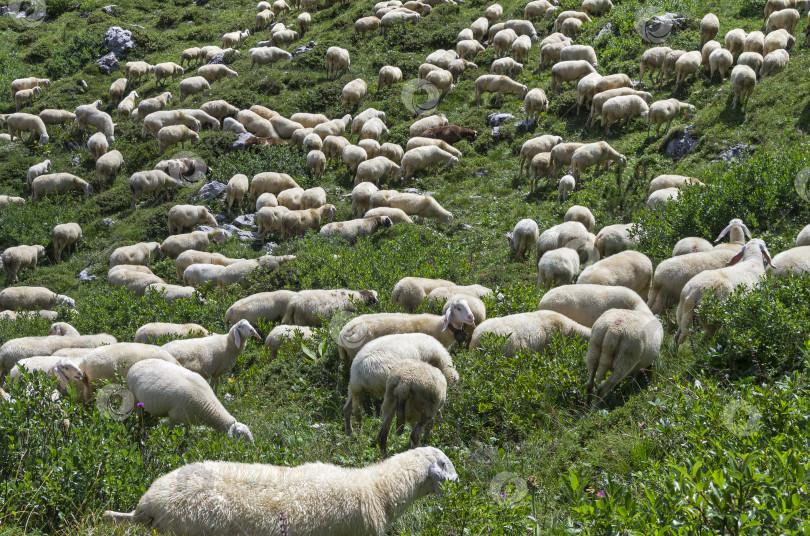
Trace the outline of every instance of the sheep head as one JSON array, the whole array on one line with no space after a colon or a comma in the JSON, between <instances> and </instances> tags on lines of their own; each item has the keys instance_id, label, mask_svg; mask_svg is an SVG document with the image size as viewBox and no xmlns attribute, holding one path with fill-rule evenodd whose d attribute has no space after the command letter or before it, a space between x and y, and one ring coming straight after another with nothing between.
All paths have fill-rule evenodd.
<instances>
[{"instance_id":1,"label":"sheep head","mask_svg":"<svg viewBox=\"0 0 810 536\"><path fill-rule=\"evenodd\" d=\"M234 422L228 429L228 436L237 439L241 439L250 444L254 444L254 440L252 434L249 429L247 425L238 422Z\"/></svg>"},{"instance_id":2,"label":"sheep head","mask_svg":"<svg viewBox=\"0 0 810 536\"><path fill-rule=\"evenodd\" d=\"M243 337L245 340L249 337L261 338L253 327L247 320L243 319L236 323L230 330L233 334L236 345L242 348Z\"/></svg>"},{"instance_id":3,"label":"sheep head","mask_svg":"<svg viewBox=\"0 0 810 536\"><path fill-rule=\"evenodd\" d=\"M445 331L449 326L454 332L457 336L460 330L463 335L463 325L468 324L475 327L474 316L466 299L457 299L452 301L445 314L442 331Z\"/></svg>"},{"instance_id":4,"label":"sheep head","mask_svg":"<svg viewBox=\"0 0 810 536\"><path fill-rule=\"evenodd\" d=\"M425 456L431 461L428 470L428 475L433 485L433 491L440 496L442 491L440 486L446 481L458 481L458 475L452 463L449 459L441 450L431 447L422 447L413 450L424 451Z\"/></svg>"}]
</instances>

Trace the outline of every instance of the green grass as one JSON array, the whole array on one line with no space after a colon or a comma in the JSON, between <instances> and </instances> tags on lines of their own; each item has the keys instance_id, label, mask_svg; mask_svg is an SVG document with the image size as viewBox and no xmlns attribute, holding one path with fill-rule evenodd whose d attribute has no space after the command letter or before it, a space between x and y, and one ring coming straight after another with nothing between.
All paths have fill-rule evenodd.
<instances>
[{"instance_id":1,"label":"green grass","mask_svg":"<svg viewBox=\"0 0 810 536\"><path fill-rule=\"evenodd\" d=\"M577 98L573 84L549 96L550 106L531 133L506 124L495 138L486 124L488 114L507 111L522 120L522 101L510 94L498 108L487 95L476 108L473 83L494 58L489 48L474 59L480 69L465 73L437 107L453 123L477 129L478 139L456 145L464 154L459 163L391 186L429 191L454 215L453 223L395 226L353 246L313 234L280 243L273 253L299 256L273 273L257 272L238 288L202 291L202 300L168 306L155 294L140 299L105 283L109 255L115 247L167 236L166 216L172 203L192 203L201 183L187 186L169 200L130 209L129 176L183 150L160 154L156 139L141 139L139 123L118 121L114 145L126 163L112 187L87 199L67 195L0 211L0 248L39 243L48 246L49 258L20 275L22 285L42 285L77 299L77 313L60 312L83 333L108 332L126 342L145 321L196 322L216 332L224 331L224 310L238 298L276 288L374 288L380 295L379 311L399 311L389 300L393 284L403 276L439 277L493 288L498 296L486 302L489 317L533 310L540 298L534 261L513 262L504 236L520 218L533 217L543 229L560 222L569 206L582 203L594 212L598 226L635 221L644 229L640 249L658 263L682 236L715 237L731 217L743 217L755 236L766 238L773 255L792 246L797 231L810 221L810 203L795 193L795 179L810 159L806 130L810 109L806 39L799 33L786 71L758 83L746 113L730 109L731 87L696 76L680 88L642 86L658 100L675 97L694 104L695 152L678 161L663 152L687 123L678 118L667 135L648 139L641 120L615 128L608 137L569 110ZM586 341L555 340L547 352L504 358L495 339L478 351L452 350L462 382L452 389L429 443L448 453L462 478L440 498L420 501L389 529L388 535L515 534L800 534L807 530L808 409L806 277L794 277L718 304L708 301L702 313L726 320L727 328L708 340L699 331L677 351L668 314L665 339L649 389L626 382L599 412L584 407ZM230 412L251 428L257 444L250 448L202 427L183 432L135 415L119 423L68 397L55 404L43 402L51 386L42 378L8 388L18 402L0 407L0 533L126 534L101 523L103 509L130 510L154 478L187 462L210 459L294 465L315 460L360 467L379 459L373 442L380 422L367 407L359 433L348 439L340 428L346 387L332 336L323 328L312 343L288 342L275 361L252 341L220 391ZM312 29L286 50L315 41L317 47L286 62L250 70L248 49L269 37L269 30L250 35L230 64L240 77L213 83L210 91L179 102L178 81L157 88L153 79L135 86L141 99L172 91L170 108L191 107L220 97L243 109L258 103L287 116L300 110L340 117L340 88L358 76L369 82L369 91L353 114L371 106L386 112L390 133L385 140L405 145L414 115L401 103L401 85L376 91L377 71L386 64L399 66L409 81L430 51L453 48L457 33L481 15L490 2L479 0L437 7L417 25L357 40L352 21L370 14L374 1L362 0L312 12ZM102 37L110 25L132 30L137 44L129 59L178 62L184 48L219 43L223 32L254 27L255 2L131 0L118 4L112 17L101 12L102 0L47 1L50 18L31 27L2 16L0 25L0 114L15 111L8 89L13 79L25 76L51 77L53 85L23 110L68 109L108 96L109 84L123 72L101 76L94 61L103 54ZM528 179L517 172L521 143L540 134L558 134L568 141L606 141L629 158L625 169L586 173L570 201L558 205L553 184L530 196ZM94 164L77 127L50 128L51 144L0 146L0 194L26 196L25 169L49 157L55 170L77 174L95 184ZM314 186L303 154L285 147L230 154L233 133L203 131L198 144L184 149L210 164L209 180L227 181L234 173L287 172L305 187ZM583 26L579 42L589 44L609 21L614 31L595 44L601 74L625 72L636 80L643 44L633 27L646 2L623 0L609 14ZM663 0L657 7L688 16L687 26L669 37L667 47L697 49L699 19L710 10L722 20L718 40L730 29L758 30L762 24L763 0ZM689 190L659 213L644 209L648 181L663 172L695 176L713 187ZM321 181L341 220L350 218L352 179L342 166L328 170ZM85 241L58 266L49 245L53 224L79 221ZM351 70L332 82L325 77L324 54L333 44L350 50ZM38 319L0 321L0 340L46 333L48 323ZM550 69L538 71L539 51L535 45L519 82L549 91ZM752 144L756 155L741 164L710 163L721 150L738 143ZM211 249L233 257L259 257L263 244L231 241ZM173 261L158 261L151 268L169 283L177 283ZM503 0L504 19L521 18L525 1ZM88 265L99 280L81 284L76 275ZM405 450L407 437L391 436L390 450ZM548 35L553 21L536 21L539 36ZM579 9L579 0L561 0L560 10ZM208 204L213 213L224 213L221 199ZM294 28L297 10L280 20ZM524 487L527 477L536 476L537 489ZM746 415L761 415L749 430Z\"/></svg>"}]
</instances>

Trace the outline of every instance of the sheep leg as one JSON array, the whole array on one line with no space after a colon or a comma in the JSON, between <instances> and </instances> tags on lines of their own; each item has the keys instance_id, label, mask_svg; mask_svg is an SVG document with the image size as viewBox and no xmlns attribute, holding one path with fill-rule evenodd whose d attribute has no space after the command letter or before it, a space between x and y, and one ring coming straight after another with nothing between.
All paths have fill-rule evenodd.
<instances>
[{"instance_id":1,"label":"sheep leg","mask_svg":"<svg viewBox=\"0 0 810 536\"><path fill-rule=\"evenodd\" d=\"M350 394L347 401L343 408L344 420L344 430L347 435L352 435L352 430L351 421L353 397L350 392Z\"/></svg>"},{"instance_id":2,"label":"sheep leg","mask_svg":"<svg viewBox=\"0 0 810 536\"><path fill-rule=\"evenodd\" d=\"M671 118L667 123L666 126L665 131L665 135L667 134L671 126L672 120Z\"/></svg>"},{"instance_id":3,"label":"sheep leg","mask_svg":"<svg viewBox=\"0 0 810 536\"><path fill-rule=\"evenodd\" d=\"M637 362L628 363L628 361L624 359L619 359L618 362L614 363L615 367L608 379L598 387L596 395L599 400L604 400L606 394L612 390L624 379L630 374L631 374L637 365Z\"/></svg>"},{"instance_id":4,"label":"sheep leg","mask_svg":"<svg viewBox=\"0 0 810 536\"><path fill-rule=\"evenodd\" d=\"M396 411L396 428L395 430L397 435L401 435L404 431L404 426L406 421L405 416L405 401L401 401L397 406ZM383 408L384 413L386 408Z\"/></svg>"},{"instance_id":5,"label":"sheep leg","mask_svg":"<svg viewBox=\"0 0 810 536\"><path fill-rule=\"evenodd\" d=\"M388 455L387 450L387 442L390 429L397 408L393 407L396 402L397 401L388 399L383 407L383 417L380 431L377 438L380 449L381 457L385 458ZM404 402L401 402L397 405L404 405Z\"/></svg>"},{"instance_id":6,"label":"sheep leg","mask_svg":"<svg viewBox=\"0 0 810 536\"><path fill-rule=\"evenodd\" d=\"M415 448L421 446L421 440L422 430L424 426L426 418L423 414L418 421L412 429L410 436L410 444L411 448Z\"/></svg>"}]
</instances>

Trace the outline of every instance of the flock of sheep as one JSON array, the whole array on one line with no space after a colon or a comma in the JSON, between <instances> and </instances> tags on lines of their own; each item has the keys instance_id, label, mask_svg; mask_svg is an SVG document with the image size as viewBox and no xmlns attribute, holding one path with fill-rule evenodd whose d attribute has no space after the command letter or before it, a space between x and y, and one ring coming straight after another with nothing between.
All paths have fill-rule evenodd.
<instances>
[{"instance_id":1,"label":"flock of sheep","mask_svg":"<svg viewBox=\"0 0 810 536\"><path fill-rule=\"evenodd\" d=\"M392 288L392 302L407 312L357 315L339 331L339 355L349 378L344 415L345 432L350 435L365 393L383 399L378 445L385 458L390 424L411 424L411 450L361 470L312 463L293 468L213 462L186 465L156 480L131 513L105 512L111 522L136 522L179 534L276 534L280 511L290 518L289 534L378 535L415 500L457 477L453 464L439 449L421 446L447 397L447 386L460 380L448 349L469 339L471 349L479 348L485 335L510 335L502 352L543 351L556 333L588 340L586 402L597 404L625 378L651 368L662 346L664 330L658 317L677 304L676 345L685 341L703 295L710 290L723 300L737 287L754 288L769 268L771 275L810 271L810 225L797 237L796 247L771 258L768 248L739 220L732 220L716 241L728 235L729 242L715 245L700 237L685 237L655 270L649 258L633 249L638 230L631 224L609 225L594 234L597 222L588 208L574 205L559 224L541 233L535 220L522 219L507 236L512 255L519 260L536 248L539 288L545 291L537 311L487 319L484 297L494 294L488 287L406 276ZM322 187L304 189L288 174L272 171L231 177L225 192L228 213L250 201L262 239L275 232L283 239L314 230L352 242L395 224L413 224L412 216L450 222L454 216L431 196L378 189L397 176L406 179L436 166L456 164L463 155L452 144L477 137L475 130L450 124L442 113L419 119L410 126L407 146L380 142L388 133L385 113L371 108L335 119L302 111L287 118L259 104L242 111L223 100L208 101L195 109L168 109L173 97L170 91L142 101L131 86L153 75L158 84L183 76L194 64L196 75L180 80L179 100L208 91L212 82L239 74L223 64L207 64L215 55L240 50L250 30L224 34L221 45L186 49L177 64L130 61L108 92L120 120L141 121L143 137L157 136L161 151L198 140L202 127L252 135L253 143L296 147L305 151L307 163L315 179L340 161L354 177L351 221L331 222L337 213ZM82 401L92 401L99 386L121 374L144 411L178 425L205 425L253 444L252 432L228 412L216 396L218 379L230 372L259 322L282 322L265 337L265 348L274 357L284 340L297 334L308 340L339 311L355 312L358 303L377 305L375 290L316 289L253 294L232 304L224 315L230 331L217 335L196 324L151 323L139 328L133 342L120 342L108 334L82 335L67 323L54 323L46 336L13 339L0 346L0 377L19 382L22 369L47 371L59 379L60 390L73 383ZM446 94L466 71L479 69L471 60L488 45L496 50L490 73L475 78L476 103L486 93L516 93L523 99L527 119L537 119L549 106L545 90L522 85L509 77L522 71L532 49L539 49L541 70L551 65L551 94L567 83L576 83L577 107L590 109L589 126L599 117L606 135L616 123L639 117L658 130L694 106L674 99L654 101L651 93L635 90L628 74L599 75L594 48L574 43L582 24L611 11L611 0L584 0L580 11L560 11L553 1L534 0L525 5L524 20L499 21L504 9L496 3L458 35L456 49L431 52L418 70L419 76ZM168 301L193 297L199 285L236 285L258 267L277 268L296 256L229 257L207 251L212 243L224 243L228 237L206 206L174 205L168 213L169 236L163 241L118 247L110 256L109 283L141 295L156 290ZM676 75L676 86L702 69L724 81L729 70L734 99L745 107L759 77L773 76L786 67L799 15L795 0L768 0L766 33L732 30L725 35L725 48L715 40L720 22L712 13L702 19L700 50L647 49L641 57L640 72L662 85ZM69 111L47 109L36 115L19 111L50 86L49 79L16 79L11 88L18 111L0 118L9 130L7 142L30 131L42 145L49 142L48 126L71 122L97 130L87 141L101 190L113 182L124 164L122 153L113 149L115 124L100 100ZM558 201L565 202L588 167L628 161L605 141L582 144L543 134L524 143L519 153L520 173L526 168L534 192L540 179L558 180ZM308 30L318 0L301 0L294 7L278 0L258 4L255 30L269 29L272 38L250 49L251 69L292 58L283 48ZM173 158L129 176L133 211L142 197L153 198L184 187L193 162ZM74 300L41 287L16 286L0 291L0 319L31 313L55 320L57 305L75 306ZM415 24L443 0L391 0L374 5L374 14L357 19L353 29L360 35L404 23ZM33 202L54 193L94 192L88 181L66 172L52 172L50 159L30 167L25 178ZM20 270L35 267L46 251L41 244L6 248L1 257L7 286L17 282ZM692 177L661 175L650 183L648 205L676 199L681 188L706 186ZM81 226L69 222L53 228L52 241L57 261L83 238ZM326 51L325 66L329 78L350 69L350 52L334 45ZM356 108L368 91L368 82L359 77L342 88L341 105ZM147 267L155 258L174 258L180 285L168 284ZM403 82L402 69L388 64L379 70L378 88ZM532 20L555 17L554 32L540 41ZM298 7L297 32L274 20ZM424 303L443 305L442 314L413 314ZM25 199L0 194L0 209ZM167 336L180 338L158 346ZM710 334L720 326L703 325Z\"/></svg>"}]
</instances>

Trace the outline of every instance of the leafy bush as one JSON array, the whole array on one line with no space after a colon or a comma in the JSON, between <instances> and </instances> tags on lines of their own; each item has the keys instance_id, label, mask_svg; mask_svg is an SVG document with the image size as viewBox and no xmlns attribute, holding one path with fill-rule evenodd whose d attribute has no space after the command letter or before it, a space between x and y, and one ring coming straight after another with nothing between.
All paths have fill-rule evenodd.
<instances>
[{"instance_id":1,"label":"leafy bush","mask_svg":"<svg viewBox=\"0 0 810 536\"><path fill-rule=\"evenodd\" d=\"M45 0L45 4L48 15L51 19L54 19L74 8L72 0Z\"/></svg>"},{"instance_id":2,"label":"leafy bush","mask_svg":"<svg viewBox=\"0 0 810 536\"><path fill-rule=\"evenodd\" d=\"M216 181L227 183L234 174L241 173L251 178L261 172L272 171L290 174L300 184L302 179L308 176L308 170L304 157L288 148L276 146L277 147L261 147L255 150L237 151L214 159L209 177L211 181Z\"/></svg>"},{"instance_id":3,"label":"leafy bush","mask_svg":"<svg viewBox=\"0 0 810 536\"><path fill-rule=\"evenodd\" d=\"M0 249L23 244L30 245L37 244L46 245L50 244L52 228L57 224L75 221L75 204L58 197L52 200L44 199L35 203L29 202L17 204L11 204L0 211Z\"/></svg>"}]
</instances>

